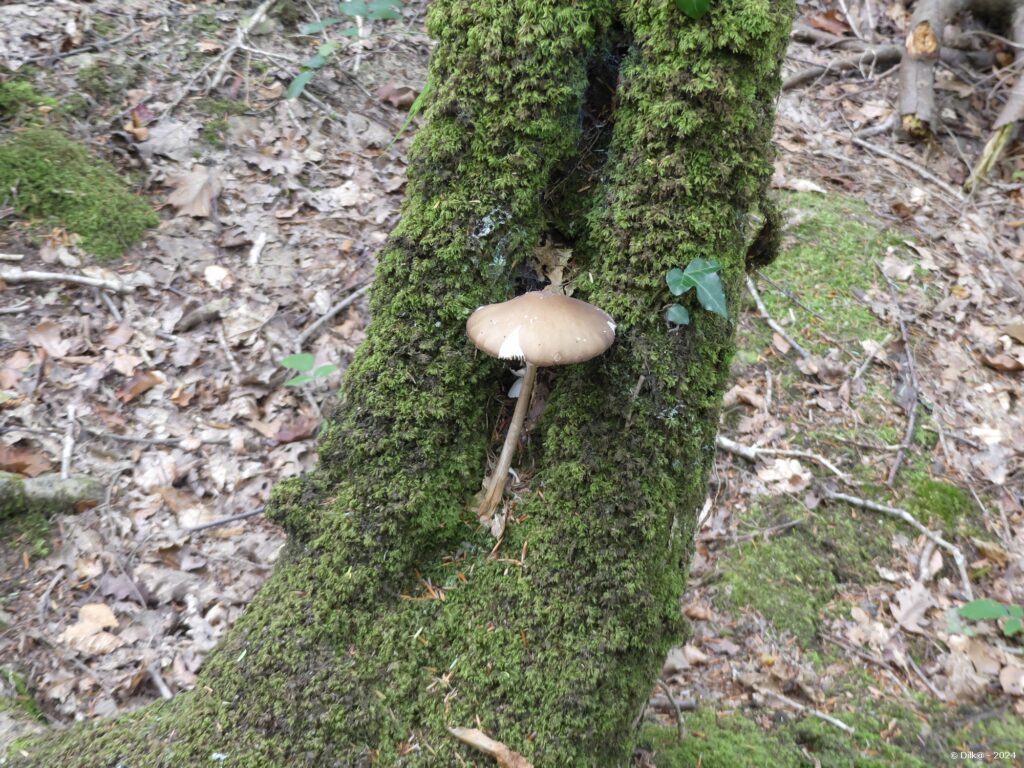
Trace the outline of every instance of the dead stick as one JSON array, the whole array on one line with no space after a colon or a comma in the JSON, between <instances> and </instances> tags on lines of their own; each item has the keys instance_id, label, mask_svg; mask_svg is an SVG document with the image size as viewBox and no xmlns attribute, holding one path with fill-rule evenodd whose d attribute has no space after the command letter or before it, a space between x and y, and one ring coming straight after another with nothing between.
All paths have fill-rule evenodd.
<instances>
[{"instance_id":1,"label":"dead stick","mask_svg":"<svg viewBox=\"0 0 1024 768\"><path fill-rule=\"evenodd\" d=\"M754 463L759 456L775 456L801 458L805 458L819 463L845 482L853 484L852 478L837 467L827 459L817 454L807 451L795 449L779 449L750 446L743 445L719 434L716 438L716 446L724 451L741 457Z\"/></svg>"},{"instance_id":2,"label":"dead stick","mask_svg":"<svg viewBox=\"0 0 1024 768\"><path fill-rule=\"evenodd\" d=\"M897 292L893 282L879 265L879 270L887 284L888 290L903 341L908 373L913 391L913 396L909 411L907 424L904 435L886 480L886 484L892 488L906 452L909 448L913 439L917 417L917 403L920 392L916 372L913 353L906 324L903 318Z\"/></svg>"},{"instance_id":3,"label":"dead stick","mask_svg":"<svg viewBox=\"0 0 1024 768\"><path fill-rule=\"evenodd\" d=\"M0 280L13 284L35 282L63 282L86 286L106 289L122 293L128 293L134 291L134 286L118 281L95 278L79 275L22 270L16 267L0 267Z\"/></svg>"},{"instance_id":4,"label":"dead stick","mask_svg":"<svg viewBox=\"0 0 1024 768\"><path fill-rule=\"evenodd\" d=\"M69 404L67 408L67 424L63 441L60 476L62 480L68 480L70 476L70 468L72 455L75 442L74 436L75 420L75 404Z\"/></svg>"},{"instance_id":5,"label":"dead stick","mask_svg":"<svg viewBox=\"0 0 1024 768\"><path fill-rule=\"evenodd\" d=\"M366 282L360 287L345 298L330 308L325 314L310 325L301 333L295 343L297 351L301 351L306 342L312 337L316 335L323 325L357 300L369 290L371 282Z\"/></svg>"},{"instance_id":6,"label":"dead stick","mask_svg":"<svg viewBox=\"0 0 1024 768\"><path fill-rule=\"evenodd\" d=\"M957 190L950 185L933 174L925 168L911 160L883 147L870 143L858 138L851 138L852 143L863 148L894 161L914 171L923 178L931 182L947 193L950 197L959 202L963 202L964 196Z\"/></svg>"},{"instance_id":7,"label":"dead stick","mask_svg":"<svg viewBox=\"0 0 1024 768\"><path fill-rule=\"evenodd\" d=\"M236 31L235 40L222 55L220 63L206 91L212 91L219 84L235 54L244 42L245 37L251 29L263 21L267 13L277 0L265 0L256 9L246 22L240 23Z\"/></svg>"},{"instance_id":8,"label":"dead stick","mask_svg":"<svg viewBox=\"0 0 1024 768\"><path fill-rule=\"evenodd\" d=\"M185 531L189 533L194 533L237 522L262 514L265 508L261 506L258 509L222 518L206 523L186 528Z\"/></svg>"},{"instance_id":9,"label":"dead stick","mask_svg":"<svg viewBox=\"0 0 1024 768\"><path fill-rule=\"evenodd\" d=\"M805 359L810 357L810 353L791 337L782 326L775 321L770 315L752 279L748 276L746 279L746 284L749 292L754 299L758 309L768 325L776 332L785 339L787 343Z\"/></svg>"},{"instance_id":10,"label":"dead stick","mask_svg":"<svg viewBox=\"0 0 1024 768\"><path fill-rule=\"evenodd\" d=\"M845 502L856 507L889 515L903 521L947 551L952 555L960 575L963 589L968 601L973 600L973 592L966 568L966 559L961 550L921 523L908 512L902 509L826 489L825 494L827 499Z\"/></svg>"}]
</instances>

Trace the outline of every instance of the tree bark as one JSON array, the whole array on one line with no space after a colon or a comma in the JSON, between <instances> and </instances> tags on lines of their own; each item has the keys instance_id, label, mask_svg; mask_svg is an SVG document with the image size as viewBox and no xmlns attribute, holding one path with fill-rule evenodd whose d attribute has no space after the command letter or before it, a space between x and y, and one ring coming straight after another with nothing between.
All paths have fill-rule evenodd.
<instances>
[{"instance_id":1,"label":"tree bark","mask_svg":"<svg viewBox=\"0 0 1024 768\"><path fill-rule=\"evenodd\" d=\"M371 299L372 324L345 378L340 409L324 427L317 472L276 488L270 513L289 530L290 544L273 575L204 668L194 691L130 715L20 745L12 754L14 765L49 766L242 766L452 766L482 759L448 733L448 727L475 727L541 766L622 766L631 754L634 721L668 649L681 635L679 601L713 452L719 407L734 345L735 324L691 304L692 325L671 329L663 318L666 271L701 257L718 259L733 319L739 310L749 232L771 176L773 111L792 10L789 0L715 0L701 21L689 19L669 0L441 0L432 6L427 23L438 43L431 65L433 96L412 152L404 214L380 257ZM498 394L504 391L502 364L476 353L464 334L465 320L476 306L510 298L513 276L551 228L572 241L576 294L608 311L617 321L617 344L591 363L542 374L551 390L525 462L535 467L498 552L475 520L472 497L480 487Z\"/></svg>"}]
</instances>

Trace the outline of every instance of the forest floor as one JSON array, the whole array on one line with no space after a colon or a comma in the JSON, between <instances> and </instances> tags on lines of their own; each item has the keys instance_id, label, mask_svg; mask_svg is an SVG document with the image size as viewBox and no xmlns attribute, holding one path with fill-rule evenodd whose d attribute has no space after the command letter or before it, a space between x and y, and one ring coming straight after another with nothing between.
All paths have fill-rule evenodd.
<instances>
[{"instance_id":1,"label":"forest floor","mask_svg":"<svg viewBox=\"0 0 1024 768\"><path fill-rule=\"evenodd\" d=\"M404 4L398 21L357 23L351 18L304 35L299 28L333 14L328 2L279 2L242 37L255 4L59 0L0 5L0 144L33 129L54 127L108 160L158 210L160 223L119 260L97 261L84 250L104 232L23 219L0 194L0 268L84 275L115 282L121 291L46 282L0 285L0 469L40 477L66 468L103 481L102 503L73 515L0 517L0 737L45 723L110 716L192 687L199 666L269 573L284 536L258 513L274 480L309 470L315 459L315 431L367 322L364 294L378 249L399 215L409 134L399 134L424 83L429 50L420 2ZM930 144L902 144L891 137L896 73L870 67L823 74L783 93L779 106L775 187L787 214L783 254L755 276L743 316L709 502L702 515L689 589L681 604L692 633L668 658L651 700L637 766L932 766L969 760L1024 765L1024 645L1011 616L977 621L959 608L982 597L1011 610L1024 604L1024 159L1019 143L974 194L961 192L1013 71L1005 68L979 72L943 67L937 77L944 128ZM900 42L909 19L902 6L804 4L797 23L838 37ZM844 58L842 50L793 40L784 75ZM327 39L339 42L296 100L284 98L302 63ZM297 388L280 361L310 352L324 375Z\"/></svg>"}]
</instances>

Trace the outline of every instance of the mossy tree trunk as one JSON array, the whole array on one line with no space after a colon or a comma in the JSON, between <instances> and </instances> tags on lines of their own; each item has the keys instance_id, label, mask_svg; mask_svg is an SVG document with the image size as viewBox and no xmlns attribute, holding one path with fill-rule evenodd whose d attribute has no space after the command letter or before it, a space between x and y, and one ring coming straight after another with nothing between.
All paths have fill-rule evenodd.
<instances>
[{"instance_id":1,"label":"mossy tree trunk","mask_svg":"<svg viewBox=\"0 0 1024 768\"><path fill-rule=\"evenodd\" d=\"M320 468L306 479L278 486L271 509L291 535L286 554L245 615L208 661L193 692L128 716L24 745L15 765L133 766L225 765L242 766L485 765L488 761L451 738L447 726L477 726L541 766L625 765L632 748L632 726L666 652L680 634L680 605L696 512L703 501L722 393L734 344L735 324L691 305L692 326L670 331L662 316L666 271L702 256L719 260L732 314L738 310L752 210L761 206L771 168L770 134L791 10L789 0L715 0L703 20L690 20L670 1L437 0L428 23L438 43L431 65L433 98L412 152L408 199L376 271L370 330L346 376L341 406L320 438ZM469 501L480 485L503 388L503 366L473 351L463 327L475 306L511 297L513 275L551 227L573 241L577 294L609 311L618 322L618 341L601 359L550 373L547 407L532 437L529 461L537 467L495 558L490 538L477 528Z\"/></svg>"}]
</instances>

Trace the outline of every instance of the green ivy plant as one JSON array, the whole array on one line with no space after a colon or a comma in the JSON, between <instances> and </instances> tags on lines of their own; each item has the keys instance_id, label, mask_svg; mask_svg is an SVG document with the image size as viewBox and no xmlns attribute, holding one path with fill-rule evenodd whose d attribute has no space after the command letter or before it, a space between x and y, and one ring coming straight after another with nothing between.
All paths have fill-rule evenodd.
<instances>
[{"instance_id":1,"label":"green ivy plant","mask_svg":"<svg viewBox=\"0 0 1024 768\"><path fill-rule=\"evenodd\" d=\"M706 309L728 319L728 314L725 297L718 272L722 269L718 261L696 258L685 269L673 268L666 273L666 282L671 293L675 296L683 295L692 288L696 288L698 302ZM671 304L665 311L665 319L676 325L687 325L690 321L689 311L680 304Z\"/></svg>"},{"instance_id":2,"label":"green ivy plant","mask_svg":"<svg viewBox=\"0 0 1024 768\"><path fill-rule=\"evenodd\" d=\"M700 19L707 11L710 4L710 0L675 0L676 7L692 19Z\"/></svg>"},{"instance_id":3,"label":"green ivy plant","mask_svg":"<svg viewBox=\"0 0 1024 768\"><path fill-rule=\"evenodd\" d=\"M1008 605L986 598L972 601L954 610L950 617L950 624L953 631L962 630L963 634L971 635L973 632L970 627L962 627L961 619L971 622L1005 619L1002 625L1003 635L1007 637L1024 634L1024 607L1017 605Z\"/></svg>"},{"instance_id":4,"label":"green ivy plant","mask_svg":"<svg viewBox=\"0 0 1024 768\"><path fill-rule=\"evenodd\" d=\"M285 386L296 387L322 380L337 370L338 366L333 364L325 364L318 367L314 370L315 358L313 354L306 353L287 356L279 362L282 367L299 372L297 375L285 382Z\"/></svg>"},{"instance_id":5,"label":"green ivy plant","mask_svg":"<svg viewBox=\"0 0 1024 768\"><path fill-rule=\"evenodd\" d=\"M401 0L344 0L338 3L338 15L302 25L299 32L306 35L318 35L329 29L332 35L351 37L359 35L359 27L352 22L358 18L375 21L400 19ZM335 40L328 40L321 43L316 53L301 65L301 72L291 82L286 93L286 98L293 99L299 97L305 88L338 48L341 42ZM350 25L343 28L337 29L342 24Z\"/></svg>"}]
</instances>

